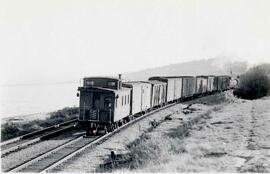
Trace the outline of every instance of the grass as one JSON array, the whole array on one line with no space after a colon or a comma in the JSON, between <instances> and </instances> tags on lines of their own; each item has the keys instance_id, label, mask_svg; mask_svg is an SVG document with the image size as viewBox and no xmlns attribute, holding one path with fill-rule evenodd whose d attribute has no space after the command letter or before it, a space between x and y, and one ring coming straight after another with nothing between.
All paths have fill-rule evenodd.
<instances>
[{"instance_id":1,"label":"grass","mask_svg":"<svg viewBox=\"0 0 270 174\"><path fill-rule=\"evenodd\" d=\"M131 172L194 172L211 171L211 170L215 171L223 170L217 168L216 164L222 161L216 158L226 156L226 153L221 149L214 147L209 144L200 142L197 139L191 138L191 141L187 144L183 138L183 134L179 132L179 127L176 128L171 128L170 131L164 134L163 132L148 133L144 134L135 141L128 145L127 148L129 151L129 157L131 160L129 164L123 168L118 169L116 172L125 172L126 168ZM206 113L204 117L208 117L210 113ZM190 137L190 134L186 134L186 136ZM202 126L203 122L198 125ZM195 130L200 132L199 130L195 129Z\"/></svg>"},{"instance_id":2,"label":"grass","mask_svg":"<svg viewBox=\"0 0 270 174\"><path fill-rule=\"evenodd\" d=\"M128 146L128 150L130 151L129 156L132 160L129 166L130 169L134 169L143 168L149 166L153 166L166 162L169 158L171 154L177 154L181 153L185 151L181 145L180 145L182 140L179 137L179 139L167 137L163 137L162 140L158 135L156 136L144 134L142 137L140 137L139 141L136 141Z\"/></svg>"},{"instance_id":3,"label":"grass","mask_svg":"<svg viewBox=\"0 0 270 174\"><path fill-rule=\"evenodd\" d=\"M212 109L200 115L198 122L194 122L195 126L189 127L187 131L183 133L183 126L180 125L175 127L169 126L166 132L161 132L153 131L144 133L129 145L127 145L127 150L129 151L127 159L131 159L129 163L116 169L116 172L138 172L193 172L210 171L215 169L217 161L216 160L216 156L220 156L222 157L226 155L222 150L211 146L209 144L199 143L196 139L188 144L185 143L186 139L185 137L190 137L191 133L189 130L193 129L196 131L201 132L204 128L206 126L205 119L211 119L213 115L211 114L220 110L224 106L219 104L231 103L235 100L231 90L223 93L198 99L197 99L191 103L201 103L211 105ZM220 168L215 171L221 170Z\"/></svg>"},{"instance_id":4,"label":"grass","mask_svg":"<svg viewBox=\"0 0 270 174\"><path fill-rule=\"evenodd\" d=\"M195 103L203 104L211 106L220 104L225 103L229 103L234 102L234 97L232 93L233 92L227 91L213 95L211 95L204 97L192 100L192 101L187 102L187 104L197 104Z\"/></svg>"},{"instance_id":5,"label":"grass","mask_svg":"<svg viewBox=\"0 0 270 174\"><path fill-rule=\"evenodd\" d=\"M50 117L49 117L44 120L35 120L24 123L8 122L2 125L1 126L1 141L3 141L20 136L35 131L64 122L64 121L68 121L77 118L78 112L79 112L78 107L67 107L62 109L55 112L50 113Z\"/></svg>"},{"instance_id":6,"label":"grass","mask_svg":"<svg viewBox=\"0 0 270 174\"><path fill-rule=\"evenodd\" d=\"M216 149L208 144L198 143L197 141L191 142L187 145L177 129L174 129L174 138L170 138L173 136L165 136L161 134L142 137L139 142L132 144L129 148L130 152L129 157L132 159L128 167L131 172L194 172L209 171L215 168L216 161L215 157L209 159L209 155L213 155L215 151L218 154L225 155L216 151ZM169 133L173 135L173 132Z\"/></svg>"},{"instance_id":7,"label":"grass","mask_svg":"<svg viewBox=\"0 0 270 174\"><path fill-rule=\"evenodd\" d=\"M245 99L255 99L263 97L270 94L270 64L263 64L258 66L257 66L250 69L244 74L240 76L240 82L239 87L234 90L234 94L238 97Z\"/></svg>"}]
</instances>

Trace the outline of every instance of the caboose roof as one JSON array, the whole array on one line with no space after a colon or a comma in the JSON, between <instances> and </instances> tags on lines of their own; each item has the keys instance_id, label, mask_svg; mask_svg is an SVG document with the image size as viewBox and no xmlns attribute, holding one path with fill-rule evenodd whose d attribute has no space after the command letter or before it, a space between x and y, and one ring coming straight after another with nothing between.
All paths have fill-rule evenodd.
<instances>
[{"instance_id":1,"label":"caboose roof","mask_svg":"<svg viewBox=\"0 0 270 174\"><path fill-rule=\"evenodd\" d=\"M85 77L82 79L107 79L118 80L122 80L120 79L115 77L105 76L95 76L93 77Z\"/></svg>"},{"instance_id":2,"label":"caboose roof","mask_svg":"<svg viewBox=\"0 0 270 174\"><path fill-rule=\"evenodd\" d=\"M107 91L111 92L116 93L120 91L126 90L130 90L130 88L124 87L122 87L122 88L118 90L109 88L106 88L93 86L91 87L80 87L77 89L82 89L86 90L95 89L106 91Z\"/></svg>"}]
</instances>

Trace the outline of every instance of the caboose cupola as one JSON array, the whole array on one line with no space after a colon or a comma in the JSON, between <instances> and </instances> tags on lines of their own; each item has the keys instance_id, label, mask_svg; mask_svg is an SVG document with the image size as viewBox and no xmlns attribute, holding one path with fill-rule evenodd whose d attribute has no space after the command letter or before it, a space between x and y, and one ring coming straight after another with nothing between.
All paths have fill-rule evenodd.
<instances>
[{"instance_id":1,"label":"caboose cupola","mask_svg":"<svg viewBox=\"0 0 270 174\"><path fill-rule=\"evenodd\" d=\"M99 87L112 89L117 90L121 89L122 87L121 79L116 78L104 77L85 77L83 80L83 87Z\"/></svg>"}]
</instances>

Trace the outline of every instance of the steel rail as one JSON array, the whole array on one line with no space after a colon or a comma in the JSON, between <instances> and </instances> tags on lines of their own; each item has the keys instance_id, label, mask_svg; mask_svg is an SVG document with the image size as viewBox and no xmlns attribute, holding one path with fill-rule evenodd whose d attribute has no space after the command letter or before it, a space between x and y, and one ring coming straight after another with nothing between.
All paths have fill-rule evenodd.
<instances>
[{"instance_id":1,"label":"steel rail","mask_svg":"<svg viewBox=\"0 0 270 174\"><path fill-rule=\"evenodd\" d=\"M6 155L15 151L17 151L26 147L32 144L34 144L38 142L47 137L51 136L60 132L62 132L71 128L75 126L76 125L72 123L74 123L78 120L76 119L77 120L73 120L66 122L53 126L46 128L42 130L27 134L13 139L6 143L2 144L1 149L1 157L6 156ZM73 124L74 125L66 126L69 124ZM47 132L46 134L46 131L53 131L51 132ZM40 136L37 134L41 134ZM32 139L28 139L32 137Z\"/></svg>"},{"instance_id":2,"label":"steel rail","mask_svg":"<svg viewBox=\"0 0 270 174\"><path fill-rule=\"evenodd\" d=\"M81 137L78 137L68 142L58 146L48 151L43 154L28 161L6 172L17 172L25 168L31 164L40 160L44 158L52 153L53 153L64 147L69 145L70 144L80 140L84 137L83 136L79 136Z\"/></svg>"},{"instance_id":3,"label":"steel rail","mask_svg":"<svg viewBox=\"0 0 270 174\"><path fill-rule=\"evenodd\" d=\"M61 123L45 128L44 129L32 132L29 133L18 137L13 138L9 140L4 141L0 143L1 149L2 147L2 146L12 143L13 143L20 140L25 138L26 137L36 134L41 133L44 131L45 131L61 126L63 126L70 123L78 121L76 120L78 119L74 119Z\"/></svg>"}]
</instances>

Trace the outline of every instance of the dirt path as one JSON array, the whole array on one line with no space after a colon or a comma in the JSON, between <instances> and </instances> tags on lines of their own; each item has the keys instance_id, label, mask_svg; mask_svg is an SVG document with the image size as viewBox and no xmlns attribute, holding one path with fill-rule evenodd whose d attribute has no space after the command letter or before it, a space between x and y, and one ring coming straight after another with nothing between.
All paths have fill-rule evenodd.
<instances>
[{"instance_id":1,"label":"dirt path","mask_svg":"<svg viewBox=\"0 0 270 174\"><path fill-rule=\"evenodd\" d=\"M243 165L238 168L239 173L240 172L270 172L270 106L270 100L265 98L265 100L256 100L252 101L252 105L251 110L249 116L250 118L248 134L247 139L247 145L245 150L241 157L245 159L245 161Z\"/></svg>"}]
</instances>

